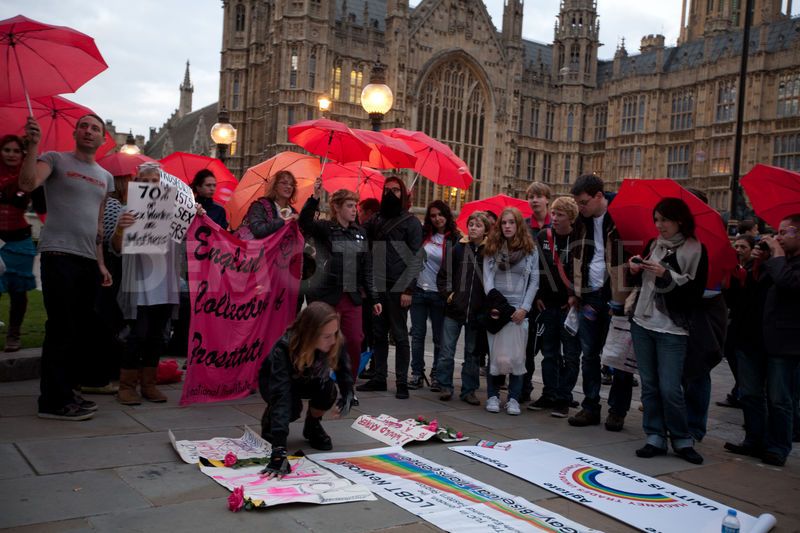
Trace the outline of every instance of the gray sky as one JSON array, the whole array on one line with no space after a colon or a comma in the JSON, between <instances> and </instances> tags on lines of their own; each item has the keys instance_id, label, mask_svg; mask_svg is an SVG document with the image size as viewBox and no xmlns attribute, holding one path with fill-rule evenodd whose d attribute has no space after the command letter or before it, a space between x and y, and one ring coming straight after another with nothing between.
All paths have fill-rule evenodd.
<instances>
[{"instance_id":1,"label":"gray sky","mask_svg":"<svg viewBox=\"0 0 800 533\"><path fill-rule=\"evenodd\" d=\"M104 118L111 119L120 131L132 129L135 133L147 135L149 126L159 127L178 105L178 87L182 81L186 59L191 60L191 75L194 86L193 107L197 109L216 101L218 97L218 78L222 28L222 3L218 0L152 0L88 2L84 0L1 0L0 5L0 20L20 14L43 22L71 27L93 36L109 68L72 95L63 96L92 108ZM681 0L598 0L601 30L600 59L612 58L620 38L624 36L629 53L637 52L641 36L651 33L664 33L668 45L675 43L679 29ZM525 38L547 43L552 42L555 17L558 12L559 0L525 0L523 34ZM486 5L498 29L502 24L503 0L485 0ZM411 0L412 7L421 0Z\"/></svg>"}]
</instances>

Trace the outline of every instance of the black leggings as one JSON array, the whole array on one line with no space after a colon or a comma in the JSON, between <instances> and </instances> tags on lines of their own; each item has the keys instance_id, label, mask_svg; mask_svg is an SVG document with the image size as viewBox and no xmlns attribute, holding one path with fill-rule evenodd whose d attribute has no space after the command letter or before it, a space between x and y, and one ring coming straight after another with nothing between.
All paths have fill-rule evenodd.
<instances>
[{"instance_id":1,"label":"black leggings","mask_svg":"<svg viewBox=\"0 0 800 533\"><path fill-rule=\"evenodd\" d=\"M125 345L121 362L121 369L133 369L153 367L157 366L161 355L166 345L167 327L174 307L168 303L163 305L143 306L138 307L136 320L128 321L122 335Z\"/></svg>"}]
</instances>

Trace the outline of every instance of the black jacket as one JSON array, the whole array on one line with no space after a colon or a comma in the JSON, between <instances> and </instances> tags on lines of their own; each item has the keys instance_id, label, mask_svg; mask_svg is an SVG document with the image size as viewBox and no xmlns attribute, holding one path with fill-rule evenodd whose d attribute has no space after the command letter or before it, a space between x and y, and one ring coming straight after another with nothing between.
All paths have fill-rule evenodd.
<instances>
[{"instance_id":1,"label":"black jacket","mask_svg":"<svg viewBox=\"0 0 800 533\"><path fill-rule=\"evenodd\" d=\"M454 245L448 244L445 251L446 256L437 275L437 288L447 303L445 315L450 318L460 323L469 323L475 320L485 301L485 294L482 278L482 252L483 244L475 245L463 239Z\"/></svg>"},{"instance_id":2,"label":"black jacket","mask_svg":"<svg viewBox=\"0 0 800 533\"><path fill-rule=\"evenodd\" d=\"M306 384L315 380L325 381L330 379L330 369L320 353L316 352L314 364L299 375L294 367L289 350L289 339L292 332L288 330L275 344L263 362L259 374L259 390L263 399L269 404L271 422L272 446L285 446L289 431L289 424L293 420L292 411L293 400L292 395L293 384L299 382ZM352 392L353 382L349 359L343 343L335 370L340 393L343 397Z\"/></svg>"},{"instance_id":3,"label":"black jacket","mask_svg":"<svg viewBox=\"0 0 800 533\"><path fill-rule=\"evenodd\" d=\"M765 276L758 277L757 273L763 270L763 266L752 261L744 266L744 280L732 277L728 288L724 289L723 293L729 310L730 322L728 329L729 333L726 340L726 356L735 358L735 350L740 350L749 355L758 355L764 353L763 342L763 332L760 326L763 319L764 301L769 283L769 278Z\"/></svg>"},{"instance_id":4,"label":"black jacket","mask_svg":"<svg viewBox=\"0 0 800 533\"><path fill-rule=\"evenodd\" d=\"M223 207L215 202L211 198L199 197L198 202L205 210L208 216L218 225L223 229L227 229L228 225L226 213Z\"/></svg>"},{"instance_id":5,"label":"black jacket","mask_svg":"<svg viewBox=\"0 0 800 533\"><path fill-rule=\"evenodd\" d=\"M548 307L561 307L566 304L571 293L573 274L573 260L570 246L575 242L574 231L568 235L559 235L549 227L538 232L539 259L542 272L539 283L539 289L536 296L536 300L540 300ZM554 255L548 237L548 229L551 233L553 241L569 285L565 285L554 260Z\"/></svg>"},{"instance_id":6,"label":"black jacket","mask_svg":"<svg viewBox=\"0 0 800 533\"><path fill-rule=\"evenodd\" d=\"M377 296L374 289L371 258L364 228L351 223L346 229L335 221L314 219L320 201L312 196L308 198L300 213L298 221L301 230L306 237L313 237L315 245L317 270L312 278L307 295L311 301L323 301L333 306L337 305L343 294L347 294L356 306L362 304L362 293L373 298Z\"/></svg>"},{"instance_id":7,"label":"black jacket","mask_svg":"<svg viewBox=\"0 0 800 533\"><path fill-rule=\"evenodd\" d=\"M262 199L258 199L251 204L249 208L243 224L247 224L255 239L261 239L276 232L283 227L285 221L280 217L277 204L271 200L266 199L262 204ZM270 208L269 214L263 204L267 204ZM293 213L297 211L290 206Z\"/></svg>"},{"instance_id":8,"label":"black jacket","mask_svg":"<svg viewBox=\"0 0 800 533\"><path fill-rule=\"evenodd\" d=\"M421 252L423 236L422 226L419 220L407 211L403 211L399 216L387 220L379 213L367 222L365 226L373 254L373 277L376 290L380 293L393 292L413 293L418 275L421 269Z\"/></svg>"},{"instance_id":9,"label":"black jacket","mask_svg":"<svg viewBox=\"0 0 800 533\"><path fill-rule=\"evenodd\" d=\"M764 308L763 323L764 342L768 356L795 357L800 357L800 254L791 258L783 257L774 257L765 262L762 266L763 271L762 275L768 277L771 285L766 292L766 298Z\"/></svg>"}]
</instances>

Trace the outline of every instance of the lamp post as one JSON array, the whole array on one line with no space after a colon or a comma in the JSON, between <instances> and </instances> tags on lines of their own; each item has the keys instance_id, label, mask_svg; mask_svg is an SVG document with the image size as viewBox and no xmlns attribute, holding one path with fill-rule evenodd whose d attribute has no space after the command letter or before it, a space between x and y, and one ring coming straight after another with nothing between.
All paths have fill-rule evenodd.
<instances>
[{"instance_id":1,"label":"lamp post","mask_svg":"<svg viewBox=\"0 0 800 533\"><path fill-rule=\"evenodd\" d=\"M317 101L319 109L323 118L327 118L327 115L330 110L332 103L331 99L326 95L321 95Z\"/></svg>"},{"instance_id":2,"label":"lamp post","mask_svg":"<svg viewBox=\"0 0 800 533\"><path fill-rule=\"evenodd\" d=\"M393 103L393 94L391 90L385 83L386 79L385 75L386 69L386 65L381 63L379 58L372 67L370 75L369 84L363 88L361 96L361 103L363 108L369 115L372 125L373 131L380 131L380 126L385 114L391 110Z\"/></svg>"},{"instance_id":3,"label":"lamp post","mask_svg":"<svg viewBox=\"0 0 800 533\"><path fill-rule=\"evenodd\" d=\"M130 131L127 137L125 145L120 148L120 152L125 154L132 155L136 155L140 153L140 148L136 144L135 139L132 134L132 131Z\"/></svg>"},{"instance_id":4,"label":"lamp post","mask_svg":"<svg viewBox=\"0 0 800 533\"><path fill-rule=\"evenodd\" d=\"M218 114L218 122L213 125L210 132L212 140L216 143L217 149L217 156L224 164L227 154L228 148L236 139L237 130L230 124L228 112L223 107Z\"/></svg>"}]
</instances>

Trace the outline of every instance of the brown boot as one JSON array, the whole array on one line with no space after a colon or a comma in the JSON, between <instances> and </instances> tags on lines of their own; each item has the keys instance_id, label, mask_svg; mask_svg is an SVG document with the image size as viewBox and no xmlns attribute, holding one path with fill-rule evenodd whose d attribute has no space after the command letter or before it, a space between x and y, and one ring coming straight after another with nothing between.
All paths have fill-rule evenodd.
<instances>
[{"instance_id":1,"label":"brown boot","mask_svg":"<svg viewBox=\"0 0 800 533\"><path fill-rule=\"evenodd\" d=\"M9 327L7 335L5 348L5 352L15 352L21 350L21 333L19 327Z\"/></svg>"},{"instance_id":2,"label":"brown boot","mask_svg":"<svg viewBox=\"0 0 800 533\"><path fill-rule=\"evenodd\" d=\"M167 397L156 388L156 383L157 367L145 367L141 369L141 394L143 398L151 402L162 403L167 401Z\"/></svg>"},{"instance_id":3,"label":"brown boot","mask_svg":"<svg viewBox=\"0 0 800 533\"><path fill-rule=\"evenodd\" d=\"M124 405L140 405L142 399L136 391L139 379L139 370L135 369L121 369L120 374L119 389L117 395L118 402Z\"/></svg>"}]
</instances>

